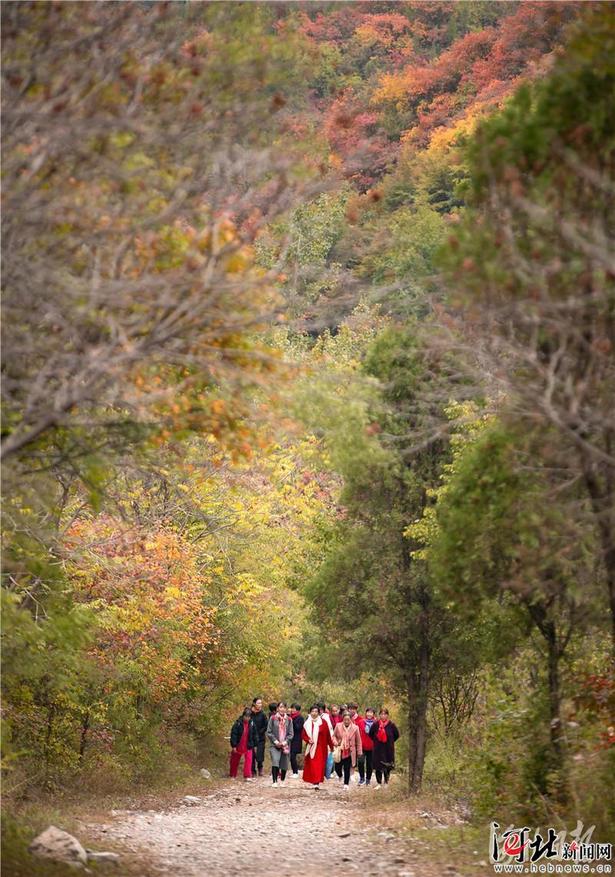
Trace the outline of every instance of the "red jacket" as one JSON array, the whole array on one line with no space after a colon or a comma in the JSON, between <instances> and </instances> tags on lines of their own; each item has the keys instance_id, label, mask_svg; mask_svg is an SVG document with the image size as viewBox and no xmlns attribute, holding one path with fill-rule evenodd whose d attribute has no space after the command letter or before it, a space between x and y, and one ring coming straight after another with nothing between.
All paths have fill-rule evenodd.
<instances>
[{"instance_id":1,"label":"red jacket","mask_svg":"<svg viewBox=\"0 0 615 877\"><path fill-rule=\"evenodd\" d=\"M356 722L359 728L360 732L363 751L369 751L373 750L374 744L373 740L366 731L366 720L364 717L358 716ZM372 721L378 721L376 718Z\"/></svg>"}]
</instances>

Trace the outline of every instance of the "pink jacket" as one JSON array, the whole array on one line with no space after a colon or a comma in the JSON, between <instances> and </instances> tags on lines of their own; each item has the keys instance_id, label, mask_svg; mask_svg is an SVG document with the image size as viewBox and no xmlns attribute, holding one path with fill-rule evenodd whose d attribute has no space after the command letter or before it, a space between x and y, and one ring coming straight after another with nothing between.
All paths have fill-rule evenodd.
<instances>
[{"instance_id":1,"label":"pink jacket","mask_svg":"<svg viewBox=\"0 0 615 877\"><path fill-rule=\"evenodd\" d=\"M351 762L353 767L356 766L358 756L363 755L363 749L361 739L360 731L357 725L351 723L349 728L350 736L350 748ZM339 723L335 727L333 736L336 743L341 743L343 737L344 725L343 723Z\"/></svg>"}]
</instances>

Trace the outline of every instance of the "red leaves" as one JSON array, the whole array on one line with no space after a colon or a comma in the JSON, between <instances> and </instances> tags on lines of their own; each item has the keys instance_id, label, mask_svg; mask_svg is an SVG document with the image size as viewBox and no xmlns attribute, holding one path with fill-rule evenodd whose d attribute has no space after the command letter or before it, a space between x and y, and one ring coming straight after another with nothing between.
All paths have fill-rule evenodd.
<instances>
[{"instance_id":1,"label":"red leaves","mask_svg":"<svg viewBox=\"0 0 615 877\"><path fill-rule=\"evenodd\" d=\"M381 102L394 101L405 110L414 108L419 124L413 132L413 140L424 144L427 139L426 135L436 128L447 124L471 107L496 104L518 84L520 75L535 75L536 62L552 50L559 35L564 21L574 14L574 10L556 10L555 4L527 2L519 5L513 14L503 17L497 25L465 34L432 61L419 65L412 63L399 73L383 75L377 97Z\"/></svg>"},{"instance_id":2,"label":"red leaves","mask_svg":"<svg viewBox=\"0 0 615 877\"><path fill-rule=\"evenodd\" d=\"M612 675L602 674L589 674L579 682L580 691L574 698L576 707L580 707L599 718L602 722L607 723L603 730L599 732L598 739L599 739L598 748L609 748L615 745L615 730L613 718L615 714L615 679Z\"/></svg>"},{"instance_id":3,"label":"red leaves","mask_svg":"<svg viewBox=\"0 0 615 877\"><path fill-rule=\"evenodd\" d=\"M324 129L332 149L341 160L345 176L350 179L362 190L368 189L381 177L393 156L395 146L389 142L385 134L380 128L380 117L376 111L367 111L360 98L348 91L332 102L325 115Z\"/></svg>"}]
</instances>

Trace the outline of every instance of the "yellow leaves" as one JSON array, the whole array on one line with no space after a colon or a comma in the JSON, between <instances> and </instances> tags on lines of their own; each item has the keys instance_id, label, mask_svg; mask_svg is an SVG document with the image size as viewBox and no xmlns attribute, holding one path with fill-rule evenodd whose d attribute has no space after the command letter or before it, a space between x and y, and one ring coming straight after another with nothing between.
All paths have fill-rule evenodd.
<instances>
[{"instance_id":1,"label":"yellow leaves","mask_svg":"<svg viewBox=\"0 0 615 877\"><path fill-rule=\"evenodd\" d=\"M372 100L373 103L377 103L389 101L401 101L407 94L409 86L407 80L407 76L398 74L385 74L381 77L380 86L374 93Z\"/></svg>"},{"instance_id":2,"label":"yellow leaves","mask_svg":"<svg viewBox=\"0 0 615 877\"><path fill-rule=\"evenodd\" d=\"M236 250L232 255L228 257L225 263L225 270L230 274L242 273L252 266L254 257L254 252L252 247L248 246L243 246Z\"/></svg>"},{"instance_id":3,"label":"yellow leaves","mask_svg":"<svg viewBox=\"0 0 615 877\"><path fill-rule=\"evenodd\" d=\"M255 454L252 464L232 467L230 449L220 450L220 469L212 471L212 447L206 436L184 442L181 458L165 453L157 455L157 473L169 486L169 507L180 512L176 529L166 520L138 526L102 514L91 520L80 519L72 529L71 551L90 546L68 563L68 574L79 600L90 607L101 623L92 655L101 673L115 685L117 666L127 669L153 700L177 694L186 683L194 691L210 673L217 681L223 675L234 686L243 672L254 674L263 661L276 661L282 645L295 635L304 611L297 598L287 592L287 582L309 553L314 519L327 511L333 489L317 467L321 449L317 436L274 444L269 439L261 451L251 433L243 434L241 425L234 430L238 449ZM143 521L153 521L160 513L160 497L153 485L129 479L124 494L127 511L137 504ZM232 400L204 395L200 405L205 417L221 420L234 413ZM182 515L188 510L189 523Z\"/></svg>"},{"instance_id":4,"label":"yellow leaves","mask_svg":"<svg viewBox=\"0 0 615 877\"><path fill-rule=\"evenodd\" d=\"M213 227L211 238L211 250L216 256L226 247L237 239L237 232L234 224L230 219L226 218L216 223Z\"/></svg>"},{"instance_id":5,"label":"yellow leaves","mask_svg":"<svg viewBox=\"0 0 615 877\"><path fill-rule=\"evenodd\" d=\"M155 167L155 163L154 160L141 151L137 152L132 152L129 158L123 163L126 170L131 172L138 171L143 171Z\"/></svg>"},{"instance_id":6,"label":"yellow leaves","mask_svg":"<svg viewBox=\"0 0 615 877\"><path fill-rule=\"evenodd\" d=\"M242 574L236 577L236 593L244 596L245 597L251 596L252 597L262 594L265 590L264 586L258 583L253 575L249 574Z\"/></svg>"},{"instance_id":7,"label":"yellow leaves","mask_svg":"<svg viewBox=\"0 0 615 877\"><path fill-rule=\"evenodd\" d=\"M182 595L181 591L178 587L172 586L166 588L164 592L167 597L172 600L179 599Z\"/></svg>"},{"instance_id":8,"label":"yellow leaves","mask_svg":"<svg viewBox=\"0 0 615 877\"><path fill-rule=\"evenodd\" d=\"M125 132L115 132L110 135L109 140L112 145L118 148L123 149L131 145L135 139L135 135L132 133L127 131Z\"/></svg>"},{"instance_id":9,"label":"yellow leaves","mask_svg":"<svg viewBox=\"0 0 615 877\"><path fill-rule=\"evenodd\" d=\"M226 403L224 399L214 399L210 404L210 408L213 414L219 415L222 414L226 411Z\"/></svg>"}]
</instances>

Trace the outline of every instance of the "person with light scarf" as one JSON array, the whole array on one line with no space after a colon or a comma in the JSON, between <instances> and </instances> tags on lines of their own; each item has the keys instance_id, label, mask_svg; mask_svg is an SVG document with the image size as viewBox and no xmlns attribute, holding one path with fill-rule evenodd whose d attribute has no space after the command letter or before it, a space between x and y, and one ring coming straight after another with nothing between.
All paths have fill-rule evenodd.
<instances>
[{"instance_id":1,"label":"person with light scarf","mask_svg":"<svg viewBox=\"0 0 615 877\"><path fill-rule=\"evenodd\" d=\"M316 704L311 707L309 716L305 721L302 731L302 738L307 745L304 758L303 781L312 785L316 790L320 789L320 784L324 779L328 751L333 749L333 740L329 723L319 713L319 708Z\"/></svg>"},{"instance_id":2,"label":"person with light scarf","mask_svg":"<svg viewBox=\"0 0 615 877\"><path fill-rule=\"evenodd\" d=\"M284 782L289 766L289 760L290 746L294 732L292 720L286 714L286 705L283 701L277 705L277 711L269 720L266 735L270 742L270 754L272 765L272 786L278 786L278 776L281 782Z\"/></svg>"}]
</instances>

